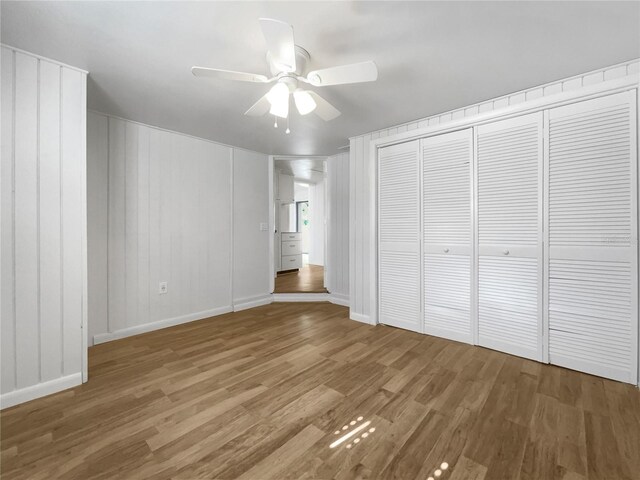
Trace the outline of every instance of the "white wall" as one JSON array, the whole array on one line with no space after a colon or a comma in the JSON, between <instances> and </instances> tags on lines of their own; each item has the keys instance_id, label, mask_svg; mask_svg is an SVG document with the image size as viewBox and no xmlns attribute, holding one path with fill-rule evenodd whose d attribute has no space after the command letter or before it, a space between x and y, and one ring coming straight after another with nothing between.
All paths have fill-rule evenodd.
<instances>
[{"instance_id":1,"label":"white wall","mask_svg":"<svg viewBox=\"0 0 640 480\"><path fill-rule=\"evenodd\" d=\"M82 326L86 319L86 186L85 182L86 72L3 46L1 57L2 108L1 211L1 374L0 389L3 408L81 383L86 350Z\"/></svg>"},{"instance_id":2,"label":"white wall","mask_svg":"<svg viewBox=\"0 0 640 480\"><path fill-rule=\"evenodd\" d=\"M326 183L323 179L322 181L309 185L310 225L310 236L309 263L315 265L325 265L325 219L325 187Z\"/></svg>"},{"instance_id":3,"label":"white wall","mask_svg":"<svg viewBox=\"0 0 640 480\"><path fill-rule=\"evenodd\" d=\"M370 144L371 140L425 127L440 125L484 113L511 107L520 103L559 93L578 89L605 81L638 73L640 62L636 60L625 64L621 64L508 95L474 105L382 130L350 138L350 188L350 315L352 319L372 323L376 323L376 315L371 310L371 289L375 287L372 281L376 272L375 246L373 242L375 235L375 220L371 205L375 203L375 168L370 162Z\"/></svg>"},{"instance_id":4,"label":"white wall","mask_svg":"<svg viewBox=\"0 0 640 480\"><path fill-rule=\"evenodd\" d=\"M89 112L89 182L101 191L89 197L90 245L90 332L95 343L232 311L235 298L241 303L268 295L268 231L259 231L259 224L268 222L267 198L268 182L266 156L113 117ZM265 261L236 263L237 275L233 276L233 259L251 259L264 255ZM233 205L248 216L246 226L241 218L233 222ZM159 294L159 282L168 282L168 293ZM103 241L105 228L108 232L106 249ZM254 170L262 158L265 167Z\"/></svg>"},{"instance_id":5,"label":"white wall","mask_svg":"<svg viewBox=\"0 0 640 480\"><path fill-rule=\"evenodd\" d=\"M89 344L93 344L93 337L97 334L108 332L108 232L108 211L109 163L108 136L103 133L108 131L108 117L89 112L87 116L87 191L88 229L88 332Z\"/></svg>"},{"instance_id":6,"label":"white wall","mask_svg":"<svg viewBox=\"0 0 640 480\"><path fill-rule=\"evenodd\" d=\"M270 302L269 237L271 233L268 228L269 208L268 156L262 154L234 148L233 161L233 189L234 193L233 212L234 231L233 236L234 263L233 268L233 293L235 310ZM265 230L260 229L261 222L265 224Z\"/></svg>"},{"instance_id":7,"label":"white wall","mask_svg":"<svg viewBox=\"0 0 640 480\"><path fill-rule=\"evenodd\" d=\"M327 158L327 256L325 270L326 286L330 293L344 305L349 305L349 181L349 153L343 153Z\"/></svg>"},{"instance_id":8,"label":"white wall","mask_svg":"<svg viewBox=\"0 0 640 480\"><path fill-rule=\"evenodd\" d=\"M294 184L294 197L296 202L306 201L310 200L309 199L310 192L309 194L310 185L296 182Z\"/></svg>"}]
</instances>

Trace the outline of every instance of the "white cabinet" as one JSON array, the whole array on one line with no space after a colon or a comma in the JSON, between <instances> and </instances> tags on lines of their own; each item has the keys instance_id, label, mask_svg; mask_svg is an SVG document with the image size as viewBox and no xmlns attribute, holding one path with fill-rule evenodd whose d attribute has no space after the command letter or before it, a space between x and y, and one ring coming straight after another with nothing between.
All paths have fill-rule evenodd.
<instances>
[{"instance_id":1,"label":"white cabinet","mask_svg":"<svg viewBox=\"0 0 640 480\"><path fill-rule=\"evenodd\" d=\"M471 319L471 240L472 236L471 221L471 192L473 137L471 128L464 130L423 139L421 145L422 179L422 208L424 333L472 343Z\"/></svg>"},{"instance_id":2,"label":"white cabinet","mask_svg":"<svg viewBox=\"0 0 640 480\"><path fill-rule=\"evenodd\" d=\"M379 206L378 213L379 235L379 292L380 306L379 317L381 323L421 332L420 279L420 196L419 140L406 143L387 147L380 150L378 158L379 184Z\"/></svg>"},{"instance_id":3,"label":"white cabinet","mask_svg":"<svg viewBox=\"0 0 640 480\"><path fill-rule=\"evenodd\" d=\"M301 254L301 241L290 241L282 240L282 255L296 255Z\"/></svg>"},{"instance_id":4,"label":"white cabinet","mask_svg":"<svg viewBox=\"0 0 640 480\"><path fill-rule=\"evenodd\" d=\"M478 307L478 344L532 359L542 360L542 242L542 200L541 196L543 157L543 113L539 112L481 126L476 129L477 167Z\"/></svg>"},{"instance_id":5,"label":"white cabinet","mask_svg":"<svg viewBox=\"0 0 640 480\"><path fill-rule=\"evenodd\" d=\"M294 182L294 177L292 176L280 173L278 175L278 195L277 199L284 204L295 203Z\"/></svg>"},{"instance_id":6,"label":"white cabinet","mask_svg":"<svg viewBox=\"0 0 640 480\"><path fill-rule=\"evenodd\" d=\"M301 234L297 232L281 232L281 271L285 271L302 268L302 261Z\"/></svg>"},{"instance_id":7,"label":"white cabinet","mask_svg":"<svg viewBox=\"0 0 640 480\"><path fill-rule=\"evenodd\" d=\"M549 135L547 179L548 201L547 221L549 270L548 275L549 362L634 384L637 377L638 300L637 295L637 173L635 91L618 94L553 109L548 112Z\"/></svg>"},{"instance_id":8,"label":"white cabinet","mask_svg":"<svg viewBox=\"0 0 640 480\"><path fill-rule=\"evenodd\" d=\"M283 271L292 270L302 268L302 260L301 255L282 255L282 267Z\"/></svg>"}]
</instances>

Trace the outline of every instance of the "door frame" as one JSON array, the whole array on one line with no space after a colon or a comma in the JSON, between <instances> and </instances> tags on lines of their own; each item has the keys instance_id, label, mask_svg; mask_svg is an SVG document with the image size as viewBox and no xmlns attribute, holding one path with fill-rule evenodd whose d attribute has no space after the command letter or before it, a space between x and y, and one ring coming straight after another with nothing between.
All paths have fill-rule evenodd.
<instances>
[{"instance_id":1,"label":"door frame","mask_svg":"<svg viewBox=\"0 0 640 480\"><path fill-rule=\"evenodd\" d=\"M275 279L277 275L277 271L275 257L275 248L280 240L280 232L276 230L276 220L275 209L280 207L276 205L275 187L274 183L275 179L275 159L321 159L326 161L329 156L317 155L302 156L296 155L268 155L268 201L270 206L268 223L270 232L273 234L269 236L269 275L270 283L269 287L270 293L273 293L275 286ZM326 234L327 236L326 220L327 212L325 207L325 264L327 261L327 245ZM326 191L327 176L324 175L325 203L327 200L327 189ZM325 276L326 274L327 265L325 265ZM306 183L302 179L299 183ZM294 294L297 295L306 295L304 294ZM317 300L321 302L326 300Z\"/></svg>"}]
</instances>

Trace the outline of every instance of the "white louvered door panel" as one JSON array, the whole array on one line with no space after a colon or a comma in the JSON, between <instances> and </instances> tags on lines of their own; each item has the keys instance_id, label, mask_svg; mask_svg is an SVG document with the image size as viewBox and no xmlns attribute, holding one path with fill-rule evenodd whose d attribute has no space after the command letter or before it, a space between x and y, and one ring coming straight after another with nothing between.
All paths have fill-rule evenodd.
<instances>
[{"instance_id":1,"label":"white louvered door panel","mask_svg":"<svg viewBox=\"0 0 640 480\"><path fill-rule=\"evenodd\" d=\"M548 226L548 301L549 359L551 363L630 383L637 383L638 292L637 287L637 188L636 113L634 92L626 92L548 110L549 136L547 178L548 204L546 218Z\"/></svg>"},{"instance_id":2,"label":"white louvered door panel","mask_svg":"<svg viewBox=\"0 0 640 480\"><path fill-rule=\"evenodd\" d=\"M423 209L422 207L424 329L425 333L471 343L472 337L470 316L471 298L471 192L473 136L470 129L422 139L421 145Z\"/></svg>"},{"instance_id":3,"label":"white louvered door panel","mask_svg":"<svg viewBox=\"0 0 640 480\"><path fill-rule=\"evenodd\" d=\"M540 112L480 126L476 129L477 167L478 311L478 343L483 346L532 359L542 360L542 222L543 114Z\"/></svg>"},{"instance_id":4,"label":"white louvered door panel","mask_svg":"<svg viewBox=\"0 0 640 480\"><path fill-rule=\"evenodd\" d=\"M420 248L420 199L419 140L382 148L378 152L378 275L379 297L379 323L421 332L421 302L420 295L421 287Z\"/></svg>"}]
</instances>

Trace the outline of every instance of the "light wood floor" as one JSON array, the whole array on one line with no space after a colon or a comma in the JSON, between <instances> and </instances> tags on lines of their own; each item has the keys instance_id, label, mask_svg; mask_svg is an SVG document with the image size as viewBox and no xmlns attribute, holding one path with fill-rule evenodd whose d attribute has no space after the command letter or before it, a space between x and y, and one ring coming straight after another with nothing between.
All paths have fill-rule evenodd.
<instances>
[{"instance_id":1,"label":"light wood floor","mask_svg":"<svg viewBox=\"0 0 640 480\"><path fill-rule=\"evenodd\" d=\"M324 286L324 270L323 266L308 264L297 271L278 274L275 280L275 284L274 293L323 293L327 292Z\"/></svg>"},{"instance_id":2,"label":"light wood floor","mask_svg":"<svg viewBox=\"0 0 640 480\"><path fill-rule=\"evenodd\" d=\"M428 479L444 461L449 465L439 478L448 480L557 479L638 479L640 470L640 394L634 387L480 348L383 326L374 327L347 320L347 309L329 304L279 303L103 344L90 349L90 382L80 387L2 411L2 479L84 479L93 478L154 479L236 478L249 479ZM367 422L371 423L333 449L329 445Z\"/></svg>"}]
</instances>

